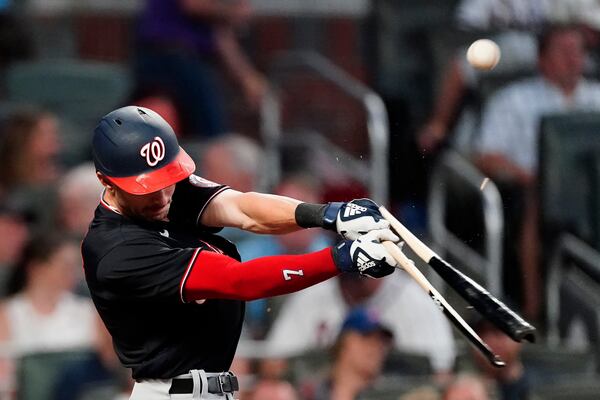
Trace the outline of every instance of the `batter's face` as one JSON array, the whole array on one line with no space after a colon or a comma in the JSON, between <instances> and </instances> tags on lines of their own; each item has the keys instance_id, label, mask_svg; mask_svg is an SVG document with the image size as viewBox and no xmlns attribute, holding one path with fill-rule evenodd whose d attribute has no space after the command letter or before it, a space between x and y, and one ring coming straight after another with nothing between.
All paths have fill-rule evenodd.
<instances>
[{"instance_id":1,"label":"batter's face","mask_svg":"<svg viewBox=\"0 0 600 400\"><path fill-rule=\"evenodd\" d=\"M145 195L132 195L117 188L115 197L120 209L125 215L133 217L140 218L150 221L167 221L173 194L175 189L175 184L164 189Z\"/></svg>"},{"instance_id":2,"label":"batter's face","mask_svg":"<svg viewBox=\"0 0 600 400\"><path fill-rule=\"evenodd\" d=\"M98 176L100 180L106 188L105 200L112 206L116 208L123 214L129 217L151 221L168 221L168 216L173 194L175 190L175 184L158 191L143 195L133 195L122 190L117 187L101 175Z\"/></svg>"}]
</instances>

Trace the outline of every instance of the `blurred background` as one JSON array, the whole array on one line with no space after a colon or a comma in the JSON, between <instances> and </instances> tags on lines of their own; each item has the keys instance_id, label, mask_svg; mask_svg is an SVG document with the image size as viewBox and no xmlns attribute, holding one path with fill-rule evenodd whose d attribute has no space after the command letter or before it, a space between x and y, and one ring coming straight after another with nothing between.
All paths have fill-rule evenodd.
<instances>
[{"instance_id":1,"label":"blurred background","mask_svg":"<svg viewBox=\"0 0 600 400\"><path fill-rule=\"evenodd\" d=\"M600 399L600 83L600 1L589 0L0 0L0 395L0 399L126 399L132 384L129 372L119 367L109 336L96 315L83 281L79 247L102 191L91 162L90 142L97 120L113 109L131 103L157 110L174 128L182 145L196 161L199 175L243 191L270 191L312 202L338 201L367 196L387 206L417 236L536 325L539 335L536 344L517 344L485 322L424 265L416 263L508 365L496 371L485 364L415 283L402 272L380 281L348 277L328 281L300 293L248 303L244 331L232 369L241 377L240 400L335 399L551 400ZM259 236L227 229L221 233L238 244L243 259L316 250L335 243L336 238L314 229L277 237ZM496 41L502 54L496 68L476 69L465 58L467 47L480 37Z\"/></svg>"}]
</instances>

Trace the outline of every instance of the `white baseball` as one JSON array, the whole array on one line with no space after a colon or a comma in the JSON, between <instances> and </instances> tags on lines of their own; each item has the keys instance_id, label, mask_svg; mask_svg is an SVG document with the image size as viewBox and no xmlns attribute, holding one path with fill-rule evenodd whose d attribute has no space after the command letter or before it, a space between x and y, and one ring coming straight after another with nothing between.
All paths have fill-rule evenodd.
<instances>
[{"instance_id":1,"label":"white baseball","mask_svg":"<svg viewBox=\"0 0 600 400\"><path fill-rule=\"evenodd\" d=\"M499 47L494 41L487 39L479 39L472 43L469 47L466 54L467 60L474 68L482 70L489 70L494 68L498 64L501 55Z\"/></svg>"}]
</instances>

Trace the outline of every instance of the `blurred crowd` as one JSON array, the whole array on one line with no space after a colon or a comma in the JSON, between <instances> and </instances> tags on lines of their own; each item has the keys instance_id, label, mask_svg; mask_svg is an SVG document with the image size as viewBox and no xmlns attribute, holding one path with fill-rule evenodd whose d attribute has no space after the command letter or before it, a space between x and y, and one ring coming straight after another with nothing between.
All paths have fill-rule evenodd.
<instances>
[{"instance_id":1,"label":"blurred crowd","mask_svg":"<svg viewBox=\"0 0 600 400\"><path fill-rule=\"evenodd\" d=\"M389 107L392 131L401 123L404 137L393 139L390 150L390 183L418 180L427 182L434 165L446 151L459 152L498 186L504 203L503 282L505 300L539 327L543 344L544 321L545 243L540 235L538 183L540 120L547 114L600 111L598 48L600 41L600 4L593 0L439 0L426 3L450 12L445 29L459 37L446 52L450 54L433 74L431 92L419 94L429 98L427 115L406 111L395 114L398 97L383 98ZM79 246L103 192L86 146L73 148L72 129L89 128L76 134L90 139L92 126L76 125L53 104L13 101L9 81L0 82L0 398L85 399L127 398L132 382L116 358L107 333L91 304L83 279ZM494 369L470 349L431 300L412 279L400 272L380 281L345 275L292 295L247 303L245 329L233 370L241 378L240 400L361 399L532 400L536 385L546 384L544 370L529 370L522 356L522 347L484 321L471 319L474 329L508 363L504 369ZM244 45L256 25L270 22L253 14L250 0L143 0L129 24L130 39L127 58L119 62L132 72L129 92L110 107L131 103L154 109L170 123L198 165L198 175L243 191L269 191L315 203L369 195L367 185L342 168L334 172L328 148L309 149L306 156L293 150L282 158L287 167L274 187L265 187L264 175L269 167L265 141L256 132L265 95L279 88L270 85L265 69ZM70 10L70 2L16 1L0 1L0 72L2 76L21 65L42 62L35 35L26 23L34 13L46 24L59 9ZM274 254L298 254L317 250L333 244L337 238L314 228L280 236L259 236L226 228L220 233L237 244L243 260ZM412 229L426 236L426 195L405 189L391 193L390 208ZM464 58L466 45L479 36L494 39L501 48L501 61L493 71L476 71ZM338 103L327 93L320 117L343 131L354 117L351 112L340 121L329 110ZM357 78L385 93L375 69L364 59L364 72L349 71ZM467 209L455 216L466 241L480 240L470 228L472 210ZM334 139L354 153L357 143L367 142L350 131ZM371 8L404 7L393 2L372 1ZM282 38L266 36L260 39L283 49ZM348 22L359 26L369 14ZM283 110L287 121L297 109ZM244 109L243 119L232 105ZM308 35L328 34L314 30ZM94 40L103 41L101 31Z\"/></svg>"}]
</instances>

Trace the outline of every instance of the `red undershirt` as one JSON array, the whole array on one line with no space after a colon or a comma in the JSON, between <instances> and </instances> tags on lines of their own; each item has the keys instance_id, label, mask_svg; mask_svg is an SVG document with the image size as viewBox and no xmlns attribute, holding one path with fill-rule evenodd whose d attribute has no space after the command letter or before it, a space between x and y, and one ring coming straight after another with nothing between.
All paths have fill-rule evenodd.
<instances>
[{"instance_id":1,"label":"red undershirt","mask_svg":"<svg viewBox=\"0 0 600 400\"><path fill-rule=\"evenodd\" d=\"M263 257L244 262L240 262L225 255L209 251L196 251L181 282L182 298L185 302L196 300L214 298L224 298L248 301L260 298L275 296L295 292L328 279L339 274L339 270L335 266L330 247L317 252L301 255L284 255Z\"/></svg>"}]
</instances>

